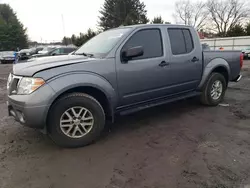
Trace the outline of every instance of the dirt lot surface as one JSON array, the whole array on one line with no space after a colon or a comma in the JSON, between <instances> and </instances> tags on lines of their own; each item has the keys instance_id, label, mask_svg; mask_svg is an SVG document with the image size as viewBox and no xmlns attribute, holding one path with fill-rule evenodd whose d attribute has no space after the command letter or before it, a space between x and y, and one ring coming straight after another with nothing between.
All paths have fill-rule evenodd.
<instances>
[{"instance_id":1,"label":"dirt lot surface","mask_svg":"<svg viewBox=\"0 0 250 188\"><path fill-rule=\"evenodd\" d=\"M35 130L24 127L15 122L7 116L6 103L6 82L8 73L11 69L11 65L0 65L0 188L178 188L225 188L238 187L247 188L250 184L250 62L245 61L243 72L244 77L240 83L230 85L223 104L230 104L216 107L204 107L192 99L143 111L132 115L119 118L116 123L108 128L98 142L85 148L75 149L64 149L56 147L46 136Z\"/></svg>"}]
</instances>

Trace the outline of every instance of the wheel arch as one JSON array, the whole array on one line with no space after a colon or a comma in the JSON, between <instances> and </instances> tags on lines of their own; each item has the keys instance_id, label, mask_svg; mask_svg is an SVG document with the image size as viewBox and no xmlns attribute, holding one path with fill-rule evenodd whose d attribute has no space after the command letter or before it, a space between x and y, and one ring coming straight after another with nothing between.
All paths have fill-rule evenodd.
<instances>
[{"instance_id":1,"label":"wheel arch","mask_svg":"<svg viewBox=\"0 0 250 188\"><path fill-rule=\"evenodd\" d=\"M71 74L69 75L61 76L57 78L50 80L47 84L54 90L54 94L53 94L48 102L48 108L46 116L46 125L47 123L48 117L51 109L55 102L63 96L67 94L76 92L85 93L93 97L103 106L107 119L111 118L113 122L114 116L114 109L116 105L117 101L117 95L115 90L109 82L105 79L97 75L91 74Z\"/></svg>"},{"instance_id":2,"label":"wheel arch","mask_svg":"<svg viewBox=\"0 0 250 188\"><path fill-rule=\"evenodd\" d=\"M108 116L112 116L112 107L111 102L108 97L105 93L105 92L101 90L98 88L91 86L74 86L76 87L69 88L59 93L53 100L53 101L50 106L50 107L49 111L53 105L61 98L66 95L72 93L84 93L89 95L93 97L100 103L103 108L106 115Z\"/></svg>"},{"instance_id":3,"label":"wheel arch","mask_svg":"<svg viewBox=\"0 0 250 188\"><path fill-rule=\"evenodd\" d=\"M216 72L222 74L225 78L228 85L228 83L230 79L230 74L231 74L229 65L227 61L221 58L217 58L208 63L207 65L204 69L202 79L198 87L199 90L203 88L204 84L206 84L207 81L212 73Z\"/></svg>"},{"instance_id":4,"label":"wheel arch","mask_svg":"<svg viewBox=\"0 0 250 188\"><path fill-rule=\"evenodd\" d=\"M225 78L227 83L229 82L229 73L227 68L223 66L217 66L219 67L215 67L210 74L215 72L218 73L222 74Z\"/></svg>"}]
</instances>

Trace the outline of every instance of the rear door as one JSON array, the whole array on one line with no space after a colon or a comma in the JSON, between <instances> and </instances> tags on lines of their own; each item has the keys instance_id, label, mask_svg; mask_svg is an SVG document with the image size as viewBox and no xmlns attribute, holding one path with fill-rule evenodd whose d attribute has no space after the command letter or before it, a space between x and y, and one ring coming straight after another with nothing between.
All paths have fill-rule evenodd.
<instances>
[{"instance_id":1,"label":"rear door","mask_svg":"<svg viewBox=\"0 0 250 188\"><path fill-rule=\"evenodd\" d=\"M177 28L171 27L166 30L168 35L170 43L170 54L169 58L171 73L172 93L175 94L188 91L195 90L198 86L200 82L202 74L202 51L199 39L196 31L188 27L184 28Z\"/></svg>"}]
</instances>

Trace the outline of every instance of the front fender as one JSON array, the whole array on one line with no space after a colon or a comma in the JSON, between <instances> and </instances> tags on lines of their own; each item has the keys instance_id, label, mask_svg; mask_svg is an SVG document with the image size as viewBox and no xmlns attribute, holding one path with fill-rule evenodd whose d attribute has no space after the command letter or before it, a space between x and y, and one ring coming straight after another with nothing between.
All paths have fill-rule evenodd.
<instances>
[{"instance_id":1,"label":"front fender","mask_svg":"<svg viewBox=\"0 0 250 188\"><path fill-rule=\"evenodd\" d=\"M71 89L78 87L92 87L101 91L105 94L109 102L111 107L115 107L117 103L117 97L115 89L112 86L106 79L96 74L87 72L85 73L80 72L82 73L76 72L78 73L74 73L70 73L61 75L53 78L47 81L47 82L50 86L55 92L55 97L54 95L50 102L51 103L59 96L65 92Z\"/></svg>"},{"instance_id":2,"label":"front fender","mask_svg":"<svg viewBox=\"0 0 250 188\"><path fill-rule=\"evenodd\" d=\"M198 87L198 89L201 89L207 80L209 76L215 69L219 67L224 67L227 71L229 76L229 78L231 74L229 65L227 61L221 58L216 58L212 60L204 67L203 74L201 81Z\"/></svg>"}]
</instances>

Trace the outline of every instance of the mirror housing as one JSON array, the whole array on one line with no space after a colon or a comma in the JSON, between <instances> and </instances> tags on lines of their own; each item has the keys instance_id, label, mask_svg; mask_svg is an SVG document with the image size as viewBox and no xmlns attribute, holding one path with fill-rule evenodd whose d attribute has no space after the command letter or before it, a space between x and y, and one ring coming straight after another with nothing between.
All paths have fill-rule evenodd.
<instances>
[{"instance_id":1,"label":"mirror housing","mask_svg":"<svg viewBox=\"0 0 250 188\"><path fill-rule=\"evenodd\" d=\"M132 58L142 56L144 53L143 47L141 46L135 46L137 47L133 47L123 51L122 54L122 60L125 61L131 60Z\"/></svg>"}]
</instances>

